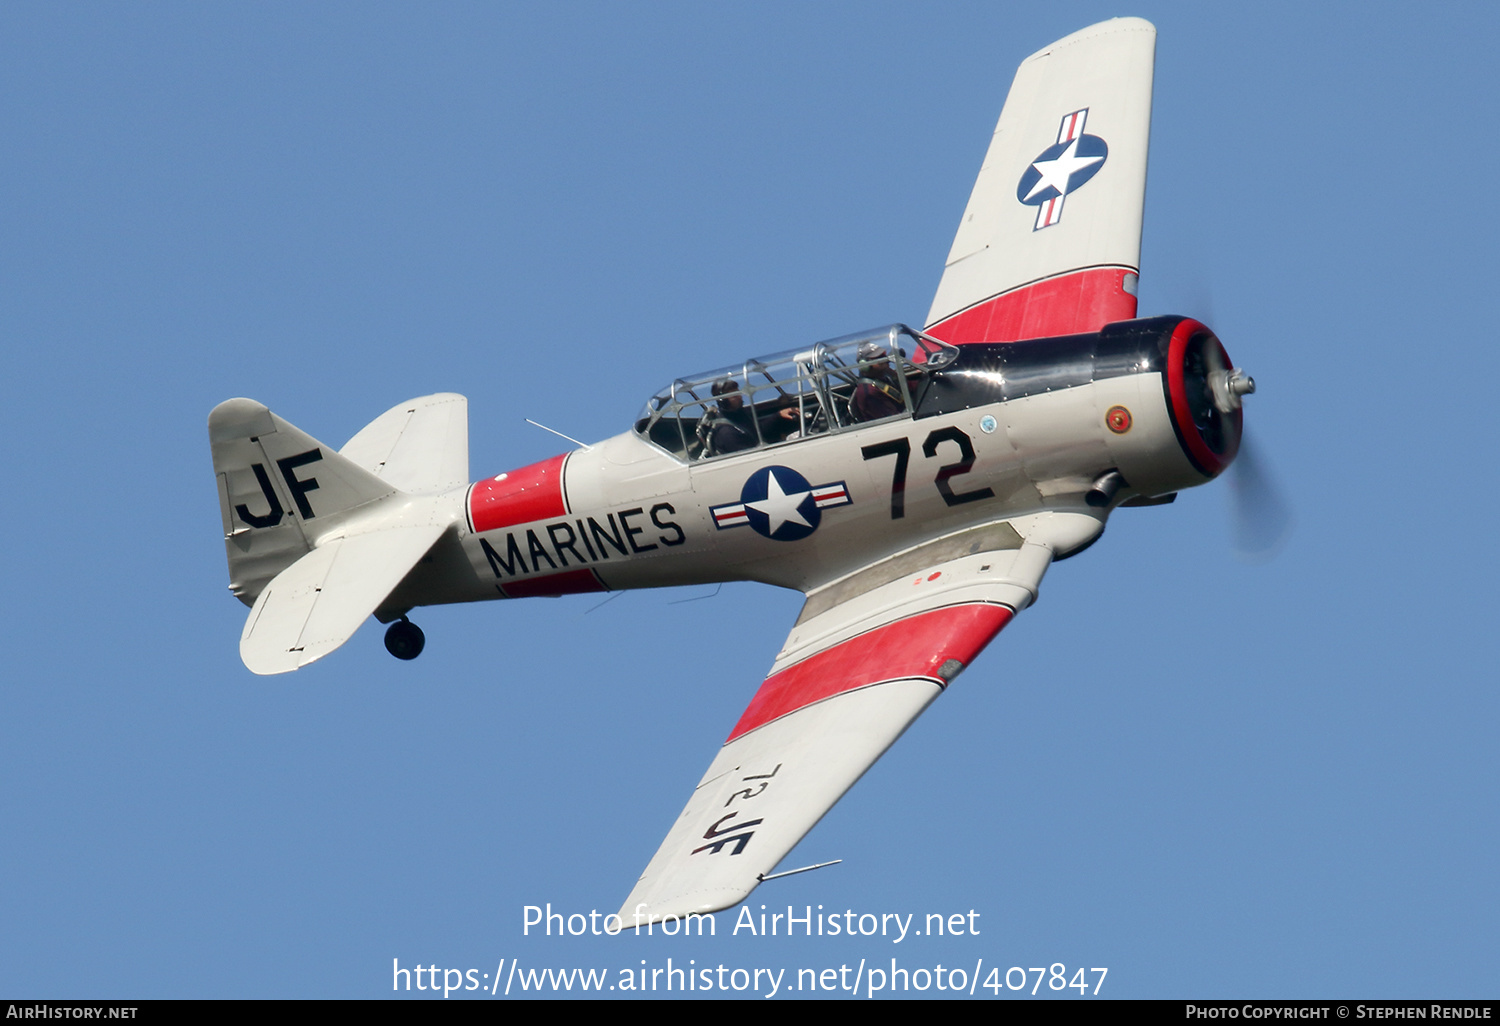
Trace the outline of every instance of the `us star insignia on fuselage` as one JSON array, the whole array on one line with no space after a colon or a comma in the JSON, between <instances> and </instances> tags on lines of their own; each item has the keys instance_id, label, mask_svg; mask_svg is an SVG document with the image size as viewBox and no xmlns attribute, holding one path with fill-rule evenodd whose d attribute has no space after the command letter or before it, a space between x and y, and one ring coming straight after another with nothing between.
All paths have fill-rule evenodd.
<instances>
[{"instance_id":1,"label":"us star insignia on fuselage","mask_svg":"<svg viewBox=\"0 0 1500 1026\"><path fill-rule=\"evenodd\" d=\"M811 535L821 522L821 510L853 502L843 481L813 487L801 474L791 468L775 465L762 468L749 477L742 489L740 502L713 507L711 511L716 527L720 530L747 525L759 534L777 541L796 541Z\"/></svg>"}]
</instances>

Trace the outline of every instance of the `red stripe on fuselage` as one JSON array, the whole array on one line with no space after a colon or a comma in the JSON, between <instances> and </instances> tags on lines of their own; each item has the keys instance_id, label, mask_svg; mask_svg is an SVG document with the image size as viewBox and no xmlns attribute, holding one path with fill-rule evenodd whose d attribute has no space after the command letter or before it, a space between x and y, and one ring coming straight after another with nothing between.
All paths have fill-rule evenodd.
<instances>
[{"instance_id":1,"label":"red stripe on fuselage","mask_svg":"<svg viewBox=\"0 0 1500 1026\"><path fill-rule=\"evenodd\" d=\"M568 513L563 492L563 466L568 454L564 454L476 483L471 490L469 498L471 523L475 533L484 532L538 520L562 517Z\"/></svg>"},{"instance_id":2,"label":"red stripe on fuselage","mask_svg":"<svg viewBox=\"0 0 1500 1026\"><path fill-rule=\"evenodd\" d=\"M591 569L587 568L516 581L512 580L499 586L507 598L537 597L599 592L608 590Z\"/></svg>"},{"instance_id":3,"label":"red stripe on fuselage","mask_svg":"<svg viewBox=\"0 0 1500 1026\"><path fill-rule=\"evenodd\" d=\"M1013 610L1002 605L968 604L933 610L871 630L807 658L767 678L726 740L731 741L766 723L824 699L880 681L918 677L940 680L936 672L950 659L957 659L966 666L1014 616Z\"/></svg>"},{"instance_id":4,"label":"red stripe on fuselage","mask_svg":"<svg viewBox=\"0 0 1500 1026\"><path fill-rule=\"evenodd\" d=\"M939 321L924 330L935 338L954 344L1012 341L1097 331L1106 324L1136 317L1137 297L1124 290L1125 277L1136 273L1126 267L1089 268L1044 279L995 296Z\"/></svg>"}]
</instances>

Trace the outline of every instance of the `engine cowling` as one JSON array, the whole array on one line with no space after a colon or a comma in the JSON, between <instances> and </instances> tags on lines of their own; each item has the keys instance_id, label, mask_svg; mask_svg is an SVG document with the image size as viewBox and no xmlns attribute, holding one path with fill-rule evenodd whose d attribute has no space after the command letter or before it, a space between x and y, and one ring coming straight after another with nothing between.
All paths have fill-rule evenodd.
<instances>
[{"instance_id":1,"label":"engine cowling","mask_svg":"<svg viewBox=\"0 0 1500 1026\"><path fill-rule=\"evenodd\" d=\"M1221 342L1207 326L1191 318L1172 316L1117 322L1092 333L999 343L965 344L953 364L936 373L918 403L917 419L995 403L1039 400L1071 406L1079 420L1048 416L1048 432L1043 440L1029 438L1018 422L1010 427L1015 450L1044 494L1054 494L1071 479L1089 504L1097 508L1121 501L1143 501L1207 482L1226 470L1238 452L1242 429L1241 397L1254 389L1253 381L1233 365ZM1070 454L1061 466L1051 455L1065 451Z\"/></svg>"},{"instance_id":2,"label":"engine cowling","mask_svg":"<svg viewBox=\"0 0 1500 1026\"><path fill-rule=\"evenodd\" d=\"M1164 379L1172 422L1185 456L1209 480L1223 472L1238 454L1243 428L1243 412L1239 397L1254 390L1254 382L1233 366L1220 340L1203 323L1186 317L1176 324L1167 340Z\"/></svg>"}]
</instances>

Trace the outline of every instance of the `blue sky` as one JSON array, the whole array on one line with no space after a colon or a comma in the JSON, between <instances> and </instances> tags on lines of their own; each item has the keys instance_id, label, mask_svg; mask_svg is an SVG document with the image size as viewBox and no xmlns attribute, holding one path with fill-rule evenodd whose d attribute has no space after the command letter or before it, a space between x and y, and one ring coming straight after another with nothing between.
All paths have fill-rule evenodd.
<instances>
[{"instance_id":1,"label":"blue sky","mask_svg":"<svg viewBox=\"0 0 1500 1026\"><path fill-rule=\"evenodd\" d=\"M11 5L0 9L0 317L8 429L0 440L7 506L0 616L9 655L0 718L0 993L32 997L383 997L393 961L490 972L501 957L534 968L712 965L822 969L857 964L1108 967L1105 997L1494 996L1497 947L1495 460L1495 63L1500 16L1492 5L896 4ZM1043 594L792 854L787 866L842 857L841 866L762 886L750 904L883 914L979 912L977 938L751 938L722 912L715 939L522 937L522 907L615 910L771 663L800 599L762 586L636 593L425 610L426 654L398 665L369 625L333 657L291 676L255 679L236 658L244 608L228 595L204 419L220 399L247 394L334 446L404 397L451 389L470 396L472 472L491 475L559 451L526 416L588 440L623 431L644 399L673 376L896 320L920 323L1017 62L1049 41L1116 13L1147 16L1160 30L1140 309L1205 315L1260 386L1246 420L1297 512L1297 532L1275 562L1249 566L1232 555L1223 482L1162 508L1120 511L1100 545L1049 574Z\"/></svg>"}]
</instances>

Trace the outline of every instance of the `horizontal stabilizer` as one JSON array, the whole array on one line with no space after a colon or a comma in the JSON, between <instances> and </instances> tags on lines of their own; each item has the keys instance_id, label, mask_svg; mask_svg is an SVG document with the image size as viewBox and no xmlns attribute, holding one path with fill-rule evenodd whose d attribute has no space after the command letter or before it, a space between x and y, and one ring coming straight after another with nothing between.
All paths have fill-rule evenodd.
<instances>
[{"instance_id":1,"label":"horizontal stabilizer","mask_svg":"<svg viewBox=\"0 0 1500 1026\"><path fill-rule=\"evenodd\" d=\"M449 527L446 523L426 523L407 526L387 526L373 532L325 540L278 575L260 593L247 620L239 645L244 664L256 674L267 675L289 672L325 656L346 642Z\"/></svg>"},{"instance_id":2,"label":"horizontal stabilizer","mask_svg":"<svg viewBox=\"0 0 1500 1026\"><path fill-rule=\"evenodd\" d=\"M410 400L391 408L360 431L340 451L341 455L381 478L386 483L409 494L435 494L466 486L469 482L467 399L456 393L440 393Z\"/></svg>"}]
</instances>

